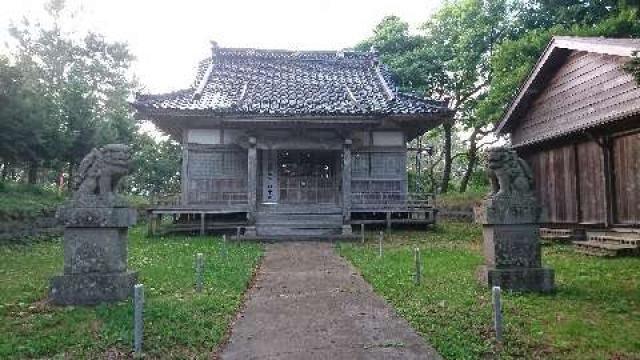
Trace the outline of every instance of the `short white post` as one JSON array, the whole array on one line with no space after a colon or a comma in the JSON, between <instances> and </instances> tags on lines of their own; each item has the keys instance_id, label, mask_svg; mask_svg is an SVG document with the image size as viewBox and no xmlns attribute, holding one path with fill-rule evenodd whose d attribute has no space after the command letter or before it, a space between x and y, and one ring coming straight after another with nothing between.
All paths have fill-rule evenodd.
<instances>
[{"instance_id":1,"label":"short white post","mask_svg":"<svg viewBox=\"0 0 640 360\"><path fill-rule=\"evenodd\" d=\"M379 257L382 258L383 256L383 245L384 233L381 231L380 230L379 237Z\"/></svg>"},{"instance_id":2,"label":"short white post","mask_svg":"<svg viewBox=\"0 0 640 360\"><path fill-rule=\"evenodd\" d=\"M501 288L498 286L494 286L492 289L492 296L494 315L494 323L496 338L498 342L502 342L503 338L502 310L501 303Z\"/></svg>"},{"instance_id":3,"label":"short white post","mask_svg":"<svg viewBox=\"0 0 640 360\"><path fill-rule=\"evenodd\" d=\"M201 253L197 253L196 258L196 292L201 293L203 289L203 254Z\"/></svg>"},{"instance_id":4,"label":"short white post","mask_svg":"<svg viewBox=\"0 0 640 360\"><path fill-rule=\"evenodd\" d=\"M365 242L365 226L364 224L360 224L361 241L362 244L366 243Z\"/></svg>"},{"instance_id":5,"label":"short white post","mask_svg":"<svg viewBox=\"0 0 640 360\"><path fill-rule=\"evenodd\" d=\"M143 319L144 295L144 288L143 284L136 284L134 287L134 356L138 358L142 357L143 335L143 330L144 326Z\"/></svg>"},{"instance_id":6,"label":"short white post","mask_svg":"<svg viewBox=\"0 0 640 360\"><path fill-rule=\"evenodd\" d=\"M223 238L222 245L221 254L223 258L226 258L228 254L227 239L227 238L226 234L223 234Z\"/></svg>"},{"instance_id":7,"label":"short white post","mask_svg":"<svg viewBox=\"0 0 640 360\"><path fill-rule=\"evenodd\" d=\"M419 285L421 282L421 262L420 249L415 247L414 251L415 263L415 274L414 279L416 284Z\"/></svg>"}]
</instances>

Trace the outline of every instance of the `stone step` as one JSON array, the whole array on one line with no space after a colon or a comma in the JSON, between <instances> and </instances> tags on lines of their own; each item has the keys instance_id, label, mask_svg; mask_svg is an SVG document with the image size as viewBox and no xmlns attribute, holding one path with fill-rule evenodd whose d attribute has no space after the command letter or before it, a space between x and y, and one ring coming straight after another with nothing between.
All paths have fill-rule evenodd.
<instances>
[{"instance_id":1,"label":"stone step","mask_svg":"<svg viewBox=\"0 0 640 360\"><path fill-rule=\"evenodd\" d=\"M615 244L597 241L590 240L586 241L574 241L573 244L577 251L590 255L601 256L612 256L635 255L640 254L640 249L637 245L621 244Z\"/></svg>"},{"instance_id":2,"label":"stone step","mask_svg":"<svg viewBox=\"0 0 640 360\"><path fill-rule=\"evenodd\" d=\"M257 224L256 227L257 236L319 236L338 235L342 233L342 225L336 226L321 226L317 225L293 226L290 224L273 224L263 225Z\"/></svg>"}]
</instances>

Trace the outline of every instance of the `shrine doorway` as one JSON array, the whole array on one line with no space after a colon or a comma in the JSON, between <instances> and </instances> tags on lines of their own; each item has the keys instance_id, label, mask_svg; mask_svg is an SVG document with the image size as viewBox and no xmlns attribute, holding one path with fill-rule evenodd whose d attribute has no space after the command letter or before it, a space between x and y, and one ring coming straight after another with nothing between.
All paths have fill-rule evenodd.
<instances>
[{"instance_id":1,"label":"shrine doorway","mask_svg":"<svg viewBox=\"0 0 640 360\"><path fill-rule=\"evenodd\" d=\"M340 203L341 195L340 187L341 181L341 168L340 163L341 155L340 151L320 150L265 150L262 157L262 177L263 181L262 204L303 205L336 205Z\"/></svg>"}]
</instances>

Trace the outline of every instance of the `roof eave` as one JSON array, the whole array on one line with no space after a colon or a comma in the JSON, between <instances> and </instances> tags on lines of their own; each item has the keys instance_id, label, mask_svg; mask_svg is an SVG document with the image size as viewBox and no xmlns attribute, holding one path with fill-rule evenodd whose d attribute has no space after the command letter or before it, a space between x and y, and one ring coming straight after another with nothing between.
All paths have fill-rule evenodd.
<instances>
[{"instance_id":1,"label":"roof eave","mask_svg":"<svg viewBox=\"0 0 640 360\"><path fill-rule=\"evenodd\" d=\"M514 116L525 99L538 93L530 91L532 84L534 84L544 72L544 65L555 55L562 52L566 55L571 51L582 51L598 53L616 56L631 57L634 52L638 50L638 46L628 45L622 45L618 43L608 43L601 41L597 41L602 38L582 38L562 36L555 36L551 40L524 83L519 89L515 98L511 101L496 130L497 134L504 134L510 132Z\"/></svg>"}]
</instances>

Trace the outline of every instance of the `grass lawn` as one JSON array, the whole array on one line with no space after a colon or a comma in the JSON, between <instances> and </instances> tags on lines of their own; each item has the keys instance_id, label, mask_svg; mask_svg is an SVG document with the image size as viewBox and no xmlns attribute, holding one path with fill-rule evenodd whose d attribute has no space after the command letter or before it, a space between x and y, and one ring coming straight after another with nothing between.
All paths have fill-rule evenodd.
<instances>
[{"instance_id":1,"label":"grass lawn","mask_svg":"<svg viewBox=\"0 0 640 360\"><path fill-rule=\"evenodd\" d=\"M338 251L355 265L374 289L391 303L401 315L447 359L509 358L544 359L640 359L640 258L624 258L606 259L577 254L568 245L553 245L544 247L543 263L555 269L558 292L551 295L503 293L505 332L505 343L499 347L493 340L491 298L490 291L480 286L475 279L475 271L482 262L481 249L482 234L479 225L457 223L441 223L434 232L396 231L386 241L383 259L378 258L377 242L371 240L365 245L344 243L339 245ZM418 286L413 283L413 248L421 247L423 260L422 284Z\"/></svg>"},{"instance_id":2,"label":"grass lawn","mask_svg":"<svg viewBox=\"0 0 640 360\"><path fill-rule=\"evenodd\" d=\"M221 256L221 242L219 237L182 237L146 238L141 227L130 230L129 257L129 268L139 272L139 281L145 285L145 323L144 348L148 358L179 358L210 357L215 353L240 305L243 293L247 287L263 251L262 245L252 243L229 243L227 259ZM131 350L133 313L131 301L94 307L55 307L45 303L49 276L62 271L62 242L58 240L11 247L5 246L0 248L0 358L125 358ZM194 292L195 256L199 251L205 255L205 289L201 295Z\"/></svg>"},{"instance_id":3,"label":"grass lawn","mask_svg":"<svg viewBox=\"0 0 640 360\"><path fill-rule=\"evenodd\" d=\"M0 221L32 219L42 215L54 213L58 206L61 205L65 198L65 194L54 189L47 189L33 185L0 182Z\"/></svg>"}]
</instances>

